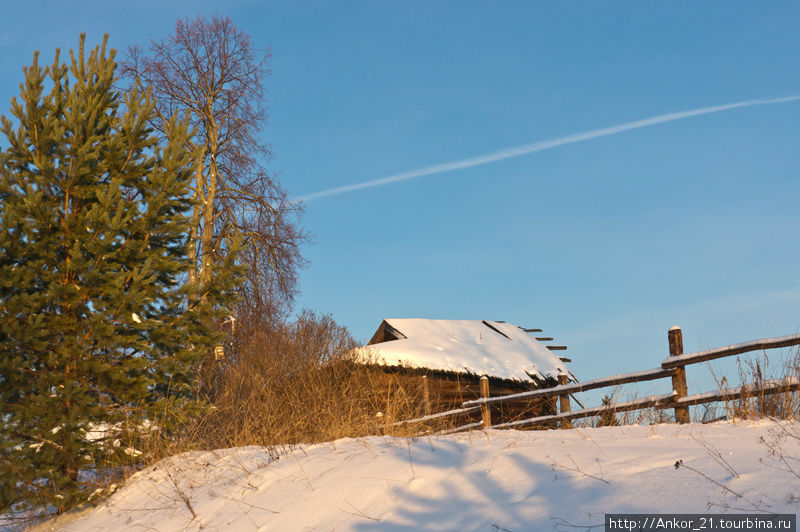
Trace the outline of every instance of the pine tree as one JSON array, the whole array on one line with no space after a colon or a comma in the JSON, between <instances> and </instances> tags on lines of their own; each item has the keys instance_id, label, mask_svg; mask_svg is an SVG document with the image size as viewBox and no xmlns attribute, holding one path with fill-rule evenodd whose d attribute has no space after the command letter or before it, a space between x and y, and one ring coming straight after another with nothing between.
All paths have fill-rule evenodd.
<instances>
[{"instance_id":1,"label":"pine tree","mask_svg":"<svg viewBox=\"0 0 800 532\"><path fill-rule=\"evenodd\" d=\"M148 125L155 108L149 93L115 91L115 50L106 50L107 40L86 55L83 34L77 54L70 50L70 61L62 63L57 49L52 65L39 67L37 51L30 67L25 68L19 100L13 98L11 111L17 124L2 116L2 130L11 146L0 155L0 458L0 509L62 511L90 498L102 470L137 459L133 444L144 423L154 422L162 432L203 406L196 398L195 373L199 361L219 339L210 325L232 296L235 272L220 273L202 307L187 308L189 214L191 210L191 155L183 149L189 134L187 121L176 118L169 124L167 141L161 145Z\"/></svg>"}]
</instances>

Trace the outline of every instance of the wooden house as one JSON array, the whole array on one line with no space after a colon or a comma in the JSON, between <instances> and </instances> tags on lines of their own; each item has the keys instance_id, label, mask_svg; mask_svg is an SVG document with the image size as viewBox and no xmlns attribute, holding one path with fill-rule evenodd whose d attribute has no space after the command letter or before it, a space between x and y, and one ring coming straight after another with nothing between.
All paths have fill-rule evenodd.
<instances>
[{"instance_id":1,"label":"wooden house","mask_svg":"<svg viewBox=\"0 0 800 532\"><path fill-rule=\"evenodd\" d=\"M531 335L541 333L541 329L526 329L503 321L475 320L384 319L365 348L369 363L397 377L401 383L423 380L427 412L443 411L458 405L463 401L480 397L480 378L485 375L489 381L489 395L494 396L505 395L545 387L555 386L560 381L577 381L565 364L570 360L554 353L567 348L561 346L545 345L553 339ZM509 420L524 415L552 413L554 408L553 400L547 400L529 403L516 403L512 406L497 407L492 419Z\"/></svg>"}]
</instances>

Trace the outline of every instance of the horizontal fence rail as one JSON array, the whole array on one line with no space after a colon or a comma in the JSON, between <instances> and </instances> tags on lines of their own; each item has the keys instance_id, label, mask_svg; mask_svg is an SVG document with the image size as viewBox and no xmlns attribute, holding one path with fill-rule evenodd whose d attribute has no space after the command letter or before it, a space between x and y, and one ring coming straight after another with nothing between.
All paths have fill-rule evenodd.
<instances>
[{"instance_id":1,"label":"horizontal fence rail","mask_svg":"<svg viewBox=\"0 0 800 532\"><path fill-rule=\"evenodd\" d=\"M479 406L473 406L475 407L460 408L434 414L430 414L422 417L409 420L403 420L392 423L392 426L398 426L406 424L410 424L431 421L436 419L453 415L466 414L478 411L482 408Z\"/></svg>"},{"instance_id":2,"label":"horizontal fence rail","mask_svg":"<svg viewBox=\"0 0 800 532\"><path fill-rule=\"evenodd\" d=\"M749 352L800 345L800 334L760 339L707 350L683 354L682 332L678 326L668 330L670 356L664 360L659 368L610 376L579 383L567 383L569 376L560 374L557 386L490 398L488 380L485 376L481 378L480 386L481 398L463 402L462 407L413 419L394 422L391 427L427 422L450 416L465 415L481 412L482 420L439 431L434 434L447 434L480 428L507 429L559 424L563 429L571 426L570 420L649 408L665 409L674 408L676 423L689 423L689 406L734 399L800 391L800 377L794 376L692 395L687 394L685 366ZM569 395L580 392L623 384L649 381L668 377L672 379L672 392L624 402L570 411ZM557 396L561 412L496 424L492 424L490 406L505 403L549 398L554 406Z\"/></svg>"},{"instance_id":3,"label":"horizontal fence rail","mask_svg":"<svg viewBox=\"0 0 800 532\"><path fill-rule=\"evenodd\" d=\"M478 429L483 427L483 421L467 424L454 428L450 429L446 429L435 433L437 435L444 435L456 433L470 430L474 429Z\"/></svg>"},{"instance_id":4,"label":"horizontal fence rail","mask_svg":"<svg viewBox=\"0 0 800 532\"><path fill-rule=\"evenodd\" d=\"M781 337L761 339L698 352L683 354L676 356L672 356L664 360L662 364L663 368L673 368L712 360L724 357L736 355L754 351L758 351L775 348L788 347L796 345L800 345L800 334L795 334Z\"/></svg>"},{"instance_id":5,"label":"horizontal fence rail","mask_svg":"<svg viewBox=\"0 0 800 532\"><path fill-rule=\"evenodd\" d=\"M751 384L738 387L688 396L675 401L682 405L694 405L718 401L723 401L741 397L750 397L795 391L800 391L800 378L796 377L788 377L784 379L778 379L765 381L756 385Z\"/></svg>"},{"instance_id":6,"label":"horizontal fence rail","mask_svg":"<svg viewBox=\"0 0 800 532\"><path fill-rule=\"evenodd\" d=\"M573 411L568 411L553 415L539 416L532 418L494 425L490 428L522 428L548 422L563 420L569 420L590 417L608 412L611 413L623 412L658 406L672 406L674 403L674 394L663 394L630 401Z\"/></svg>"},{"instance_id":7,"label":"horizontal fence rail","mask_svg":"<svg viewBox=\"0 0 800 532\"><path fill-rule=\"evenodd\" d=\"M671 369L657 368L653 369L611 376L578 383L574 383L502 396L498 397L482 398L463 402L464 407L478 405L515 401L525 399L541 398L559 395L571 394L605 387L634 382L642 382L672 376L675 372Z\"/></svg>"}]
</instances>

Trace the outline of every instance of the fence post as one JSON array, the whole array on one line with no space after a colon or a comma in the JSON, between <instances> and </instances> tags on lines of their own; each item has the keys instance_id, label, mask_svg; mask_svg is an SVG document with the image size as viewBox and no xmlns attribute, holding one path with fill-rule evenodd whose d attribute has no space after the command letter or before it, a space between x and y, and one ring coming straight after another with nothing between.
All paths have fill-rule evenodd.
<instances>
[{"instance_id":1,"label":"fence post","mask_svg":"<svg viewBox=\"0 0 800 532\"><path fill-rule=\"evenodd\" d=\"M481 407L483 426L484 429L489 429L491 426L491 415L489 405L484 402ZM487 376L482 376L480 379L480 392L482 398L489 398L489 382Z\"/></svg>"},{"instance_id":2,"label":"fence post","mask_svg":"<svg viewBox=\"0 0 800 532\"><path fill-rule=\"evenodd\" d=\"M676 400L687 396L688 390L685 371L685 366L680 366L675 368L675 373L672 378L672 384ZM674 326L668 330L669 352L671 356L678 356L683 354L682 332L679 326ZM676 406L674 409L675 421L678 423L689 423L690 419L688 406Z\"/></svg>"},{"instance_id":3,"label":"fence post","mask_svg":"<svg viewBox=\"0 0 800 532\"><path fill-rule=\"evenodd\" d=\"M559 396L560 408L560 413L569 412L570 410L570 403L568 394L564 394ZM558 385L564 385L568 383L568 376L565 374L560 374L558 377ZM572 424L570 420L564 419L562 422L561 427L565 429L572 428Z\"/></svg>"},{"instance_id":4,"label":"fence post","mask_svg":"<svg viewBox=\"0 0 800 532\"><path fill-rule=\"evenodd\" d=\"M429 389L429 384L428 380L427 375L423 375L422 379L423 383L423 395L424 403L425 415L431 414L431 407Z\"/></svg>"}]
</instances>

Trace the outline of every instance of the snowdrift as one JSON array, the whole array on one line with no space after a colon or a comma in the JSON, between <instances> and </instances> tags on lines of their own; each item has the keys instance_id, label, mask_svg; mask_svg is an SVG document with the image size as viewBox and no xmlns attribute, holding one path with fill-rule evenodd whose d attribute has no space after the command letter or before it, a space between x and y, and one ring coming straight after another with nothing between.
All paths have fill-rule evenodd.
<instances>
[{"instance_id":1,"label":"snowdrift","mask_svg":"<svg viewBox=\"0 0 800 532\"><path fill-rule=\"evenodd\" d=\"M301 446L273 462L264 448L252 447L189 453L173 457L135 475L112 497L60 531L190 530L263 531L335 530L340 531L463 530L499 531L564 530L603 524L604 513L621 512L758 512L797 513L800 508L800 477L790 469L800 457L800 424L767 421L741 424L632 426L551 431L493 431L414 439L375 437Z\"/></svg>"}]
</instances>

